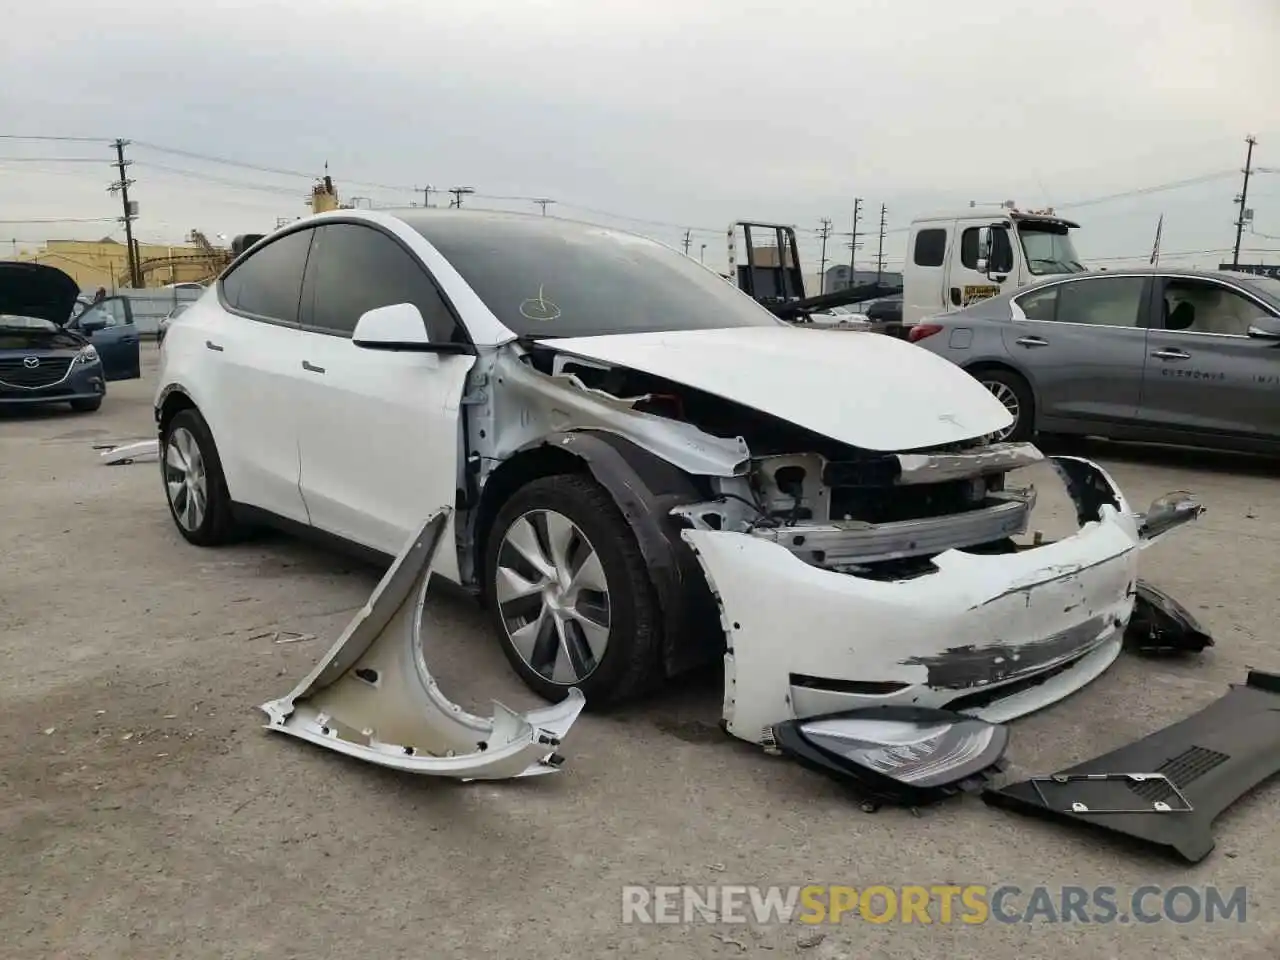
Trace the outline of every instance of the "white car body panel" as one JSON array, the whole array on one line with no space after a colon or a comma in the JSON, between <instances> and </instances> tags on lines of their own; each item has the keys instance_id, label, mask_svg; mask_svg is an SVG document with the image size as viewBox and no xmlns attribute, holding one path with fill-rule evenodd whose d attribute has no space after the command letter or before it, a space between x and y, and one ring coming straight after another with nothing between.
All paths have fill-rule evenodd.
<instances>
[{"instance_id":1,"label":"white car body panel","mask_svg":"<svg viewBox=\"0 0 1280 960\"><path fill-rule=\"evenodd\" d=\"M1074 537L1009 555L977 555L952 549L934 557L935 573L900 581L870 580L809 566L781 546L749 535L702 530L684 531L719 598L727 641L724 717L731 733L750 742L761 742L767 728L785 720L877 705L913 705L940 708L976 692L995 691L1072 663L1049 681L965 712L997 723L1042 708L1090 682L1116 659L1133 606L1140 544L1133 516L1107 505L1101 519L1085 525ZM899 689L859 692L849 686L869 680ZM828 683L795 684L795 676Z\"/></svg>"},{"instance_id":2,"label":"white car body panel","mask_svg":"<svg viewBox=\"0 0 1280 960\"><path fill-rule=\"evenodd\" d=\"M495 701L491 720L470 714L444 697L427 666L422 634L423 614L433 561L442 545L451 553L449 509L430 516L409 539L368 600L330 650L289 695L261 706L269 719L266 727L365 761L408 772L474 780L528 776L555 772L560 765L554 751L585 705L581 692L573 688L561 703L522 715Z\"/></svg>"},{"instance_id":3,"label":"white car body panel","mask_svg":"<svg viewBox=\"0 0 1280 960\"><path fill-rule=\"evenodd\" d=\"M943 358L892 337L852 337L841 331L772 327L694 330L546 340L547 347L596 361L624 366L671 380L765 412L835 440L870 451L901 451L955 443L999 431L1011 423L1009 411L970 375Z\"/></svg>"},{"instance_id":4,"label":"white car body panel","mask_svg":"<svg viewBox=\"0 0 1280 960\"><path fill-rule=\"evenodd\" d=\"M419 526L425 506L452 505L456 498L459 452L459 406L467 373L474 364L474 356L364 349L345 338L304 331L297 334L299 369L303 360L324 372L304 369L296 398L302 495L314 527L393 556ZM458 578L456 550L445 550L436 562L437 572L455 582Z\"/></svg>"}]
</instances>

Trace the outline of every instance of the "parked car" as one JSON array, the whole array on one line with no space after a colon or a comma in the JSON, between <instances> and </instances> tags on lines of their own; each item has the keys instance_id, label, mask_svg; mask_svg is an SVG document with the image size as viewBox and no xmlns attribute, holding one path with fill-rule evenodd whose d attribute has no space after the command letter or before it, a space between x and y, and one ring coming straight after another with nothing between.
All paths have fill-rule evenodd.
<instances>
[{"instance_id":1,"label":"parked car","mask_svg":"<svg viewBox=\"0 0 1280 960\"><path fill-rule=\"evenodd\" d=\"M965 368L1001 400L1014 420L998 437L1015 440L1030 438L1035 432L1096 435L1121 440L1164 442L1218 448L1275 452L1280 445L1280 280L1223 271L1143 269L1056 277L920 323L910 332L912 342Z\"/></svg>"},{"instance_id":2,"label":"parked car","mask_svg":"<svg viewBox=\"0 0 1280 960\"><path fill-rule=\"evenodd\" d=\"M106 379L110 381L140 378L140 338L133 316L132 306L128 298L123 296L111 296L92 304L66 322L66 329L88 338L101 358Z\"/></svg>"},{"instance_id":3,"label":"parked car","mask_svg":"<svg viewBox=\"0 0 1280 960\"><path fill-rule=\"evenodd\" d=\"M106 392L106 374L100 354L84 335L72 328L69 322L79 291L72 277L50 265L23 262L0 262L0 406L69 403L74 410L86 412L98 409Z\"/></svg>"},{"instance_id":4,"label":"parked car","mask_svg":"<svg viewBox=\"0 0 1280 960\"><path fill-rule=\"evenodd\" d=\"M334 210L291 223L246 249L166 334L155 404L163 485L177 531L194 545L211 546L232 540L241 524L265 523L322 537L386 559L412 549L426 518L446 511L449 530L434 572L476 592L487 604L506 657L530 688L555 700L577 687L597 706L634 697L667 677L711 660L725 663L729 732L758 743L767 725L789 717L875 704L959 704L1009 717L1040 708L1090 681L1115 660L1132 607L1138 550L1150 530L1100 468L1081 460L1064 461L1086 522L1076 536L1021 549L1008 538L1025 529L1035 493L1005 485L1008 471L1043 459L1030 444L990 445L984 438L1012 422L1002 403L954 365L897 339L793 327L677 250L627 233L550 217L419 209L403 211ZM372 682L410 690L413 655L367 670Z\"/></svg>"},{"instance_id":5,"label":"parked car","mask_svg":"<svg viewBox=\"0 0 1280 960\"><path fill-rule=\"evenodd\" d=\"M161 318L158 324L157 335L157 343L162 344L169 325L191 306L191 302L182 302L175 305L171 311L165 316Z\"/></svg>"}]
</instances>

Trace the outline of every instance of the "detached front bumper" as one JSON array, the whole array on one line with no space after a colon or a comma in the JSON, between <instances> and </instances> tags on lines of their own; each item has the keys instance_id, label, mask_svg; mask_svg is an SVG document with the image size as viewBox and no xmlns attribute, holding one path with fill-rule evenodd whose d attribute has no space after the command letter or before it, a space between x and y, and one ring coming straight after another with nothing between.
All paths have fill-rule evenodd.
<instances>
[{"instance_id":1,"label":"detached front bumper","mask_svg":"<svg viewBox=\"0 0 1280 960\"><path fill-rule=\"evenodd\" d=\"M786 720L878 705L913 705L953 709L998 723L1037 710L1076 691L1104 672L1120 653L1124 630L1133 611L1140 549L1148 525L1133 513L1110 477L1094 463L1061 457L1055 462L1078 506L1082 527L1073 537L999 556L949 549L932 558L935 571L909 580L879 581L827 570L806 563L783 546L748 534L690 529L681 533L695 552L719 603L726 637L724 718L732 735L759 744L766 728ZM1182 523L1199 513L1194 503L1184 506ZM1166 522L1152 537L1180 524Z\"/></svg>"}]
</instances>

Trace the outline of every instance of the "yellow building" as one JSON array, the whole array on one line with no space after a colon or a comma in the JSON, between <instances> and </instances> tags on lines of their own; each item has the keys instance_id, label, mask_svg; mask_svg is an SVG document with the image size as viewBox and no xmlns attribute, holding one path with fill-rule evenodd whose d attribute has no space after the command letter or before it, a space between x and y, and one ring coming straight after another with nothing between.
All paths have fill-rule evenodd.
<instances>
[{"instance_id":1,"label":"yellow building","mask_svg":"<svg viewBox=\"0 0 1280 960\"><path fill-rule=\"evenodd\" d=\"M130 286L127 250L124 243L107 238L99 241L49 240L40 249L24 250L18 253L17 260L40 262L57 267L72 277L84 291L104 287L109 293ZM227 254L219 249L198 245L165 245L136 243L144 287L159 287L174 283L203 281L216 274L227 262Z\"/></svg>"}]
</instances>

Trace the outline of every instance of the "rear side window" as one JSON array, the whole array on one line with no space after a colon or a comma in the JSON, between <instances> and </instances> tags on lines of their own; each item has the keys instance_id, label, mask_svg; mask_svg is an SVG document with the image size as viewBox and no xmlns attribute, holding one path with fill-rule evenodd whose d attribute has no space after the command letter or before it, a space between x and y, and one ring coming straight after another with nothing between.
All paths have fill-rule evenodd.
<instances>
[{"instance_id":1,"label":"rear side window","mask_svg":"<svg viewBox=\"0 0 1280 960\"><path fill-rule=\"evenodd\" d=\"M921 230L917 233L914 246L913 260L916 266L931 267L942 266L944 262L947 234L945 229L930 228Z\"/></svg>"},{"instance_id":2,"label":"rear side window","mask_svg":"<svg viewBox=\"0 0 1280 960\"><path fill-rule=\"evenodd\" d=\"M314 231L307 229L288 234L257 251L229 272L221 281L223 295L228 305L241 312L266 319L296 324L303 276Z\"/></svg>"},{"instance_id":3,"label":"rear side window","mask_svg":"<svg viewBox=\"0 0 1280 960\"><path fill-rule=\"evenodd\" d=\"M328 224L319 232L312 255L303 307L303 326L323 332L350 336L362 314L375 308L403 303L415 304L423 316L429 338L434 343L466 344L468 340L426 271L416 258L392 238L374 228L358 224Z\"/></svg>"}]
</instances>

